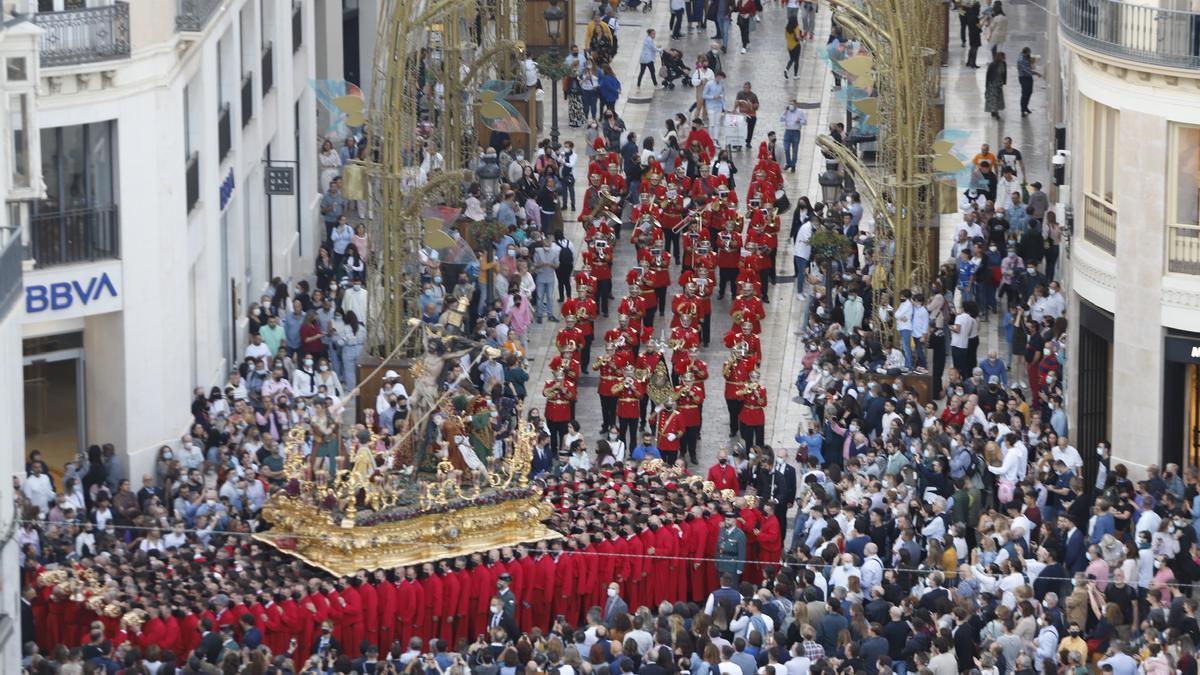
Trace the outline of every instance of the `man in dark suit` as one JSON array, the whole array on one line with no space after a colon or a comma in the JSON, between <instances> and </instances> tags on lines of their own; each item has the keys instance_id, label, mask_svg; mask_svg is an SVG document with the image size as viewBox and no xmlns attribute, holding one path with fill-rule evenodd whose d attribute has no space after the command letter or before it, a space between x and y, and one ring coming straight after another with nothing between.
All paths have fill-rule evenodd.
<instances>
[{"instance_id":1,"label":"man in dark suit","mask_svg":"<svg viewBox=\"0 0 1200 675\"><path fill-rule=\"evenodd\" d=\"M788 463L782 452L775 454L772 469L768 472L759 472L758 494L768 503L774 504L774 514L780 525L780 532L787 533L787 512L795 499L797 487L797 477L795 468Z\"/></svg>"},{"instance_id":2,"label":"man in dark suit","mask_svg":"<svg viewBox=\"0 0 1200 675\"><path fill-rule=\"evenodd\" d=\"M214 631L214 627L211 619L205 618L201 620L200 629L202 636L200 643L196 650L199 656L207 662L216 665L222 649L223 642L219 633Z\"/></svg>"},{"instance_id":3,"label":"man in dark suit","mask_svg":"<svg viewBox=\"0 0 1200 675\"><path fill-rule=\"evenodd\" d=\"M32 586L26 587L22 595L20 604L21 612L21 628L20 639L22 644L30 642L36 642L36 627L31 600L36 597L37 592Z\"/></svg>"},{"instance_id":4,"label":"man in dark suit","mask_svg":"<svg viewBox=\"0 0 1200 675\"><path fill-rule=\"evenodd\" d=\"M605 624L611 627L615 619L621 615L628 614L629 610L627 603L619 596L620 588L619 583L613 582L608 585L606 602L602 617Z\"/></svg>"},{"instance_id":5,"label":"man in dark suit","mask_svg":"<svg viewBox=\"0 0 1200 675\"><path fill-rule=\"evenodd\" d=\"M503 629L507 640L511 641L516 639L520 634L520 630L513 616L505 607L504 601L500 595L495 595L491 601L487 625L489 633L494 629L498 628Z\"/></svg>"},{"instance_id":6,"label":"man in dark suit","mask_svg":"<svg viewBox=\"0 0 1200 675\"><path fill-rule=\"evenodd\" d=\"M944 612L944 605L949 602L949 593L946 589L942 587L943 579L943 575L939 572L930 573L928 580L931 586L921 597L918 602L918 606L926 609L935 615L939 615Z\"/></svg>"},{"instance_id":7,"label":"man in dark suit","mask_svg":"<svg viewBox=\"0 0 1200 675\"><path fill-rule=\"evenodd\" d=\"M973 664L975 659L979 654L978 650L979 644L979 633L982 627L977 614L967 612L963 607L956 607L953 613L955 624L953 630L953 644L958 664Z\"/></svg>"},{"instance_id":8,"label":"man in dark suit","mask_svg":"<svg viewBox=\"0 0 1200 675\"><path fill-rule=\"evenodd\" d=\"M515 621L516 601L515 594L511 588L512 576L507 571L499 575L497 583L498 590L497 595L502 602L504 614ZM514 633L511 637L516 637Z\"/></svg>"},{"instance_id":9,"label":"man in dark suit","mask_svg":"<svg viewBox=\"0 0 1200 675\"><path fill-rule=\"evenodd\" d=\"M1083 533L1069 517L1062 515L1059 519L1059 528L1065 535L1064 567L1071 574L1084 571L1087 566L1086 549Z\"/></svg>"},{"instance_id":10,"label":"man in dark suit","mask_svg":"<svg viewBox=\"0 0 1200 675\"><path fill-rule=\"evenodd\" d=\"M530 476L536 476L552 471L554 458L549 446L549 436L543 432L539 432L534 454L531 462L530 471Z\"/></svg>"}]
</instances>

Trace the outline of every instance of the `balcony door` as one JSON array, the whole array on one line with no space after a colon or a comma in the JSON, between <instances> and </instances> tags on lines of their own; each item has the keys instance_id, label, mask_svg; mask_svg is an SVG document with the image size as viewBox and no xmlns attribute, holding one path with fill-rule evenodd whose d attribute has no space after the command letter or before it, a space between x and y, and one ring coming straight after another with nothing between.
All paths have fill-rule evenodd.
<instances>
[{"instance_id":1,"label":"balcony door","mask_svg":"<svg viewBox=\"0 0 1200 675\"><path fill-rule=\"evenodd\" d=\"M41 129L42 169L46 190L46 199L34 202L31 233L33 256L40 266L78 262L118 257L119 224L115 202L116 150L115 124L110 121L90 124Z\"/></svg>"}]
</instances>

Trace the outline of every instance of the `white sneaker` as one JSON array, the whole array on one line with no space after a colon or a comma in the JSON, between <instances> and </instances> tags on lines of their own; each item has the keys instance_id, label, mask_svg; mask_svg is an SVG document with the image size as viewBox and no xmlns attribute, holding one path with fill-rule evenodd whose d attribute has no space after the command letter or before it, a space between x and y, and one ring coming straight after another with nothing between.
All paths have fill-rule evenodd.
<instances>
[{"instance_id":1,"label":"white sneaker","mask_svg":"<svg viewBox=\"0 0 1200 675\"><path fill-rule=\"evenodd\" d=\"M743 46L740 50L740 53L743 54L747 53L747 49L744 47Z\"/></svg>"},{"instance_id":2,"label":"white sneaker","mask_svg":"<svg viewBox=\"0 0 1200 675\"><path fill-rule=\"evenodd\" d=\"M756 22L762 23L761 22L761 15L756 15Z\"/></svg>"}]
</instances>

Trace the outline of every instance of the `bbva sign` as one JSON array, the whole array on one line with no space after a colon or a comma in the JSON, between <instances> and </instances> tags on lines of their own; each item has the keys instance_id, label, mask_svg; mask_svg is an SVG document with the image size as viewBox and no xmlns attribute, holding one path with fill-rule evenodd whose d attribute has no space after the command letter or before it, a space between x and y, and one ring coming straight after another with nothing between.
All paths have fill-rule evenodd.
<instances>
[{"instance_id":1,"label":"bbva sign","mask_svg":"<svg viewBox=\"0 0 1200 675\"><path fill-rule=\"evenodd\" d=\"M25 274L25 309L27 320L46 320L71 318L116 311L122 308L121 266L119 260L95 265L86 265L73 268L44 270Z\"/></svg>"}]
</instances>

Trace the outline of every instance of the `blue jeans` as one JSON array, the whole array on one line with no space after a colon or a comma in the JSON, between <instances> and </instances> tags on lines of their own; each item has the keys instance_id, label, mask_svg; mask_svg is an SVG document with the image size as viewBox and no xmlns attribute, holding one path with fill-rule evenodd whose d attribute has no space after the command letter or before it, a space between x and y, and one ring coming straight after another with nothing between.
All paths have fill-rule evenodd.
<instances>
[{"instance_id":1,"label":"blue jeans","mask_svg":"<svg viewBox=\"0 0 1200 675\"><path fill-rule=\"evenodd\" d=\"M717 19L717 24L720 35L722 49L727 51L730 31L730 20L728 15L720 15Z\"/></svg>"},{"instance_id":2,"label":"blue jeans","mask_svg":"<svg viewBox=\"0 0 1200 675\"><path fill-rule=\"evenodd\" d=\"M801 138L801 130L786 130L783 138L785 159L785 168L795 168L798 156L798 149Z\"/></svg>"},{"instance_id":3,"label":"blue jeans","mask_svg":"<svg viewBox=\"0 0 1200 675\"><path fill-rule=\"evenodd\" d=\"M553 313L552 300L556 282L556 278L552 277L549 281L544 281L539 278L536 282L536 290L538 298L538 304L536 313L539 318L543 317L554 317Z\"/></svg>"},{"instance_id":4,"label":"blue jeans","mask_svg":"<svg viewBox=\"0 0 1200 675\"><path fill-rule=\"evenodd\" d=\"M631 204L638 204L638 202L640 191L640 180L630 180L628 183L628 197L627 202Z\"/></svg>"},{"instance_id":5,"label":"blue jeans","mask_svg":"<svg viewBox=\"0 0 1200 675\"><path fill-rule=\"evenodd\" d=\"M582 90L581 96L585 118L590 119L596 119L598 116L598 94L595 89L592 90Z\"/></svg>"},{"instance_id":6,"label":"blue jeans","mask_svg":"<svg viewBox=\"0 0 1200 675\"><path fill-rule=\"evenodd\" d=\"M901 329L899 333L901 343L901 347L904 354L906 369L911 369L913 365L913 354L911 342L912 334L912 330L905 330Z\"/></svg>"},{"instance_id":7,"label":"blue jeans","mask_svg":"<svg viewBox=\"0 0 1200 675\"><path fill-rule=\"evenodd\" d=\"M914 336L913 340L914 344L913 349L916 355L916 365L923 368L926 367L925 347L921 338Z\"/></svg>"},{"instance_id":8,"label":"blue jeans","mask_svg":"<svg viewBox=\"0 0 1200 675\"><path fill-rule=\"evenodd\" d=\"M343 367L342 380L345 391L349 392L355 388L357 383L357 361L363 349L362 345L346 345L341 348L342 369Z\"/></svg>"},{"instance_id":9,"label":"blue jeans","mask_svg":"<svg viewBox=\"0 0 1200 675\"><path fill-rule=\"evenodd\" d=\"M800 296L803 292L807 267L809 261L805 258L798 256L793 257L796 280L796 294Z\"/></svg>"}]
</instances>

